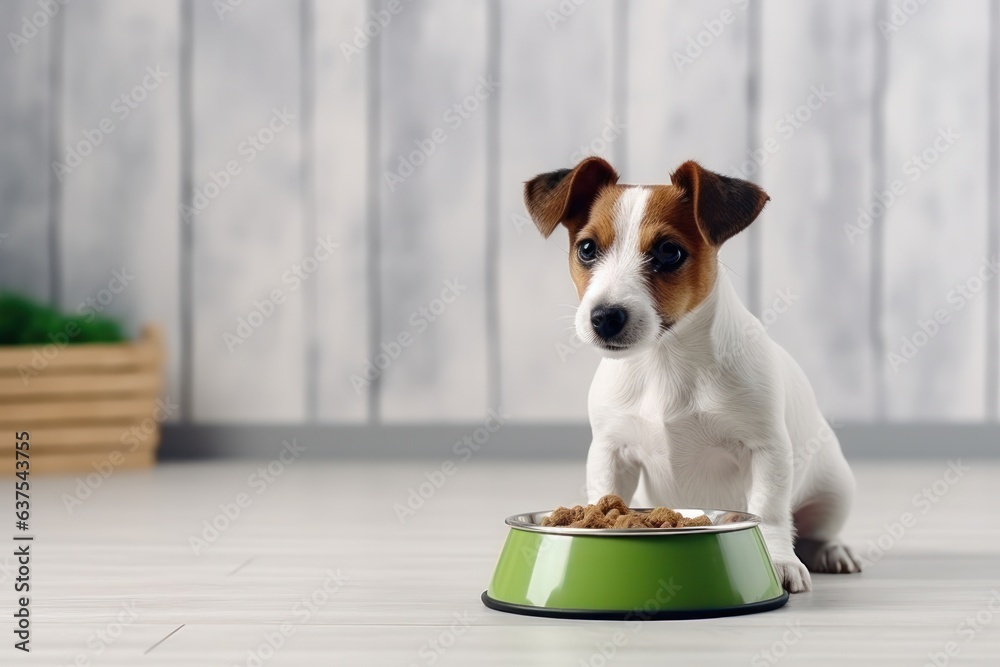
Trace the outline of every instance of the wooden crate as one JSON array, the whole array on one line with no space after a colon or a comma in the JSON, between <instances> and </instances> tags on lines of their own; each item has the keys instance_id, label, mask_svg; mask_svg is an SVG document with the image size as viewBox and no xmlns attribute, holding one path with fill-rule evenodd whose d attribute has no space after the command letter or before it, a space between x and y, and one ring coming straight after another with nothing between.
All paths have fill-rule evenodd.
<instances>
[{"instance_id":1,"label":"wooden crate","mask_svg":"<svg viewBox=\"0 0 1000 667\"><path fill-rule=\"evenodd\" d=\"M43 345L0 347L0 472L10 475L14 470L15 433L26 431L30 434L31 472L92 472L153 465L163 419L170 416L171 406L160 399L163 386L163 346L161 333L157 327L145 327L137 341L117 344Z\"/></svg>"}]
</instances>

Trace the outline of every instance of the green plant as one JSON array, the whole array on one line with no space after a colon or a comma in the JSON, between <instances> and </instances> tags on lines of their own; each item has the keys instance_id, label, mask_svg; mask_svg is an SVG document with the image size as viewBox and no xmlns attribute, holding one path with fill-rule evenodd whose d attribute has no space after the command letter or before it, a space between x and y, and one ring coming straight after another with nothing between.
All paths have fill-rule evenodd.
<instances>
[{"instance_id":1,"label":"green plant","mask_svg":"<svg viewBox=\"0 0 1000 667\"><path fill-rule=\"evenodd\" d=\"M6 293L0 293L0 345L19 345L46 344L62 339L70 344L87 343L112 343L121 342L126 339L121 327L117 322L106 318L90 315L65 315L50 307L22 296Z\"/></svg>"}]
</instances>

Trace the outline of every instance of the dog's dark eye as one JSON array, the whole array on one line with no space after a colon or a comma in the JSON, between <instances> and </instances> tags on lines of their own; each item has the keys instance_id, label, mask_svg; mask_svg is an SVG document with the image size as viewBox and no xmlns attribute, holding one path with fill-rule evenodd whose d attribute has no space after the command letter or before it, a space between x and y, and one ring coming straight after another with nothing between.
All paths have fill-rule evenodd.
<instances>
[{"instance_id":1,"label":"dog's dark eye","mask_svg":"<svg viewBox=\"0 0 1000 667\"><path fill-rule=\"evenodd\" d=\"M577 253L580 261L586 264L595 261L597 254L597 246L596 242L590 239L584 239L577 244Z\"/></svg>"},{"instance_id":2,"label":"dog's dark eye","mask_svg":"<svg viewBox=\"0 0 1000 667\"><path fill-rule=\"evenodd\" d=\"M660 241L650 252L652 267L654 271L663 272L668 272L678 268L686 258L687 254L685 250L674 242L668 241Z\"/></svg>"}]
</instances>

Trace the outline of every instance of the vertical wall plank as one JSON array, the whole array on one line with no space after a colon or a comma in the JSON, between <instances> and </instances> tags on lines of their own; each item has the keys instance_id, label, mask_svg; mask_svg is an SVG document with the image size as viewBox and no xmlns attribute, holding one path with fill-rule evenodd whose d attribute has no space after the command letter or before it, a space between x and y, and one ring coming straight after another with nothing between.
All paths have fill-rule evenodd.
<instances>
[{"instance_id":1,"label":"vertical wall plank","mask_svg":"<svg viewBox=\"0 0 1000 667\"><path fill-rule=\"evenodd\" d=\"M96 298L92 307L125 322L133 334L147 321L163 325L167 346L167 395L177 400L178 338L178 234L177 207L179 182L178 121L178 53L179 5L175 0L106 0L95 3L74 3L65 7L64 107L62 125L63 145L58 152L69 171L63 173L62 232L63 308L74 311ZM82 156L77 167L70 150ZM114 293L122 283L128 283L119 294Z\"/></svg>"},{"instance_id":2,"label":"vertical wall plank","mask_svg":"<svg viewBox=\"0 0 1000 667\"><path fill-rule=\"evenodd\" d=\"M51 105L49 84L51 40L57 33L52 21L48 21L32 35L31 16L40 10L36 2L28 0L0 3L0 33L4 38L0 48L0 90L4 91L0 111L0 126L5 128L3 148L4 159L0 165L0 235L0 289L47 300L50 292L50 261L48 245L50 171L47 157ZM11 43L8 34L17 35L16 45ZM30 26L26 31L23 22L27 18Z\"/></svg>"},{"instance_id":3,"label":"vertical wall plank","mask_svg":"<svg viewBox=\"0 0 1000 667\"><path fill-rule=\"evenodd\" d=\"M356 53L342 50L342 44L354 48L354 28L369 19L365 0L347 2L315 2L316 86L316 138L314 150L317 234L331 238L340 245L335 255L319 272L318 332L320 347L319 417L326 420L357 421L366 417L366 393L363 387L356 390L350 379L367 355L366 329L362 315L367 307L365 237L366 231L365 176L368 164L365 140L366 116L365 89L369 52L367 48Z\"/></svg>"},{"instance_id":4,"label":"vertical wall plank","mask_svg":"<svg viewBox=\"0 0 1000 667\"><path fill-rule=\"evenodd\" d=\"M886 269L885 264L885 240L886 234L884 213L880 221L872 220L868 231L869 257L869 276L868 309L869 329L873 358L874 417L882 422L887 418L888 391L887 382L886 347L884 303ZM886 122L885 105L888 76L888 40L883 37L874 39L873 58L871 120L871 193L880 192L886 190ZM888 2L876 2L873 7L873 17L877 28L885 26L888 9Z\"/></svg>"},{"instance_id":5,"label":"vertical wall plank","mask_svg":"<svg viewBox=\"0 0 1000 667\"><path fill-rule=\"evenodd\" d=\"M484 280L487 374L487 401L490 406L501 406L503 379L501 357L499 286L500 226L500 179L499 172L501 156L500 131L500 107L502 92L498 90L492 94L486 104L486 195L485 199ZM501 71L501 37L503 29L500 0L487 0L486 71L499 75Z\"/></svg>"},{"instance_id":6,"label":"vertical wall plank","mask_svg":"<svg viewBox=\"0 0 1000 667\"><path fill-rule=\"evenodd\" d=\"M886 184L898 180L906 190L885 214L885 329L888 354L913 355L894 372L888 359L889 416L897 420L980 419L984 416L986 295L976 274L986 256L987 124L986 84L988 68L989 11L986 0L977 0L954 6L928 3L889 36L888 63L889 85L885 100L886 130ZM968 298L953 290L970 283L977 291ZM948 319L946 324L933 324L936 314ZM958 138L949 138L949 128Z\"/></svg>"},{"instance_id":7,"label":"vertical wall plank","mask_svg":"<svg viewBox=\"0 0 1000 667\"><path fill-rule=\"evenodd\" d=\"M990 257L1000 257L1000 190L997 186L1000 175L1000 2L994 0L989 3L990 20L989 27L988 106L988 134L989 138L988 155L988 217L987 252ZM987 375L986 400L986 417L993 422L1000 421L1000 280L992 280L987 287L987 336L986 371Z\"/></svg>"},{"instance_id":8,"label":"vertical wall plank","mask_svg":"<svg viewBox=\"0 0 1000 667\"><path fill-rule=\"evenodd\" d=\"M627 42L629 67L626 141L629 160L622 168L625 181L645 183L668 183L670 171L688 158L698 160L704 167L726 174L754 179L760 177L755 168L744 169L747 145L747 58L748 14L745 6L728 0L697 1L693 0L636 0L629 3L629 24ZM749 254L746 235L737 235L726 244L720 256L738 293L746 299ZM702 33L711 36L711 43ZM699 46L699 39L708 46Z\"/></svg>"},{"instance_id":9,"label":"vertical wall plank","mask_svg":"<svg viewBox=\"0 0 1000 667\"><path fill-rule=\"evenodd\" d=\"M484 83L497 74L486 72L486 3L481 0L435 0L403 5L381 36L382 160L381 260L382 292L381 343L397 356L382 373L381 412L385 421L480 419L486 410L486 366L484 290L485 138L486 108L484 99L492 85ZM400 164L400 156L415 164L412 174ZM455 280L460 286L456 297L447 285ZM399 336L407 336L410 344L399 346ZM465 111L454 111L453 105L464 105ZM441 302L442 292L454 303Z\"/></svg>"},{"instance_id":10,"label":"vertical wall plank","mask_svg":"<svg viewBox=\"0 0 1000 667\"><path fill-rule=\"evenodd\" d=\"M522 198L523 182L539 173L571 166L591 152L611 158L613 147L600 136L617 122L613 119L611 62L612 3L595 1L580 4L528 1L502 2L502 67L504 86L500 116L502 160L499 172L501 184L500 320L504 385L502 404L513 417L522 420L551 420L586 419L587 391L600 357L591 349L582 347L574 335L573 318L578 301L567 266L568 241L564 230L557 230L550 239L544 241L526 215Z\"/></svg>"},{"instance_id":11,"label":"vertical wall plank","mask_svg":"<svg viewBox=\"0 0 1000 667\"><path fill-rule=\"evenodd\" d=\"M759 222L762 245L762 319L770 335L790 352L808 374L823 411L837 418L862 421L873 416L873 359L866 302L869 286L869 234L846 234L844 225L857 225L857 210L871 201L871 95L875 32L871 2L864 0L833 3L784 1L763 4L762 33L761 141L772 138L778 148L764 164L762 183L772 198Z\"/></svg>"},{"instance_id":12,"label":"vertical wall plank","mask_svg":"<svg viewBox=\"0 0 1000 667\"><path fill-rule=\"evenodd\" d=\"M242 3L219 16L219 3L195 3L194 8L194 184L196 204L200 193L208 196L208 203L193 217L194 329L195 418L200 421L286 421L304 418L305 338L302 313L305 290L291 272L296 264L305 267L300 179L300 7L298 3ZM212 185L230 164L240 169L225 187ZM241 336L239 328L250 335L230 352L225 335ZM278 291L284 302L272 307L265 303ZM321 265L307 278L314 281Z\"/></svg>"}]
</instances>

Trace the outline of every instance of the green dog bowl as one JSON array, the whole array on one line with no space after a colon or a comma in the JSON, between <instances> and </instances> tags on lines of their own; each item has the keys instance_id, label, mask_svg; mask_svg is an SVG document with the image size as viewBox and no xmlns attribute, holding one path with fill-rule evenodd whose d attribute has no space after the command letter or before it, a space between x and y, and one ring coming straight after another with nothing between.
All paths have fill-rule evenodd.
<instances>
[{"instance_id":1,"label":"green dog bowl","mask_svg":"<svg viewBox=\"0 0 1000 667\"><path fill-rule=\"evenodd\" d=\"M505 523L511 527L488 589L481 597L485 605L498 611L555 618L614 620L654 620L704 618L746 614L776 609L787 603L788 593L782 589L758 526L761 518L752 514L722 510L676 510L686 517L708 516L713 525L697 527L642 529L595 529L540 526L549 511L510 516Z\"/></svg>"}]
</instances>

